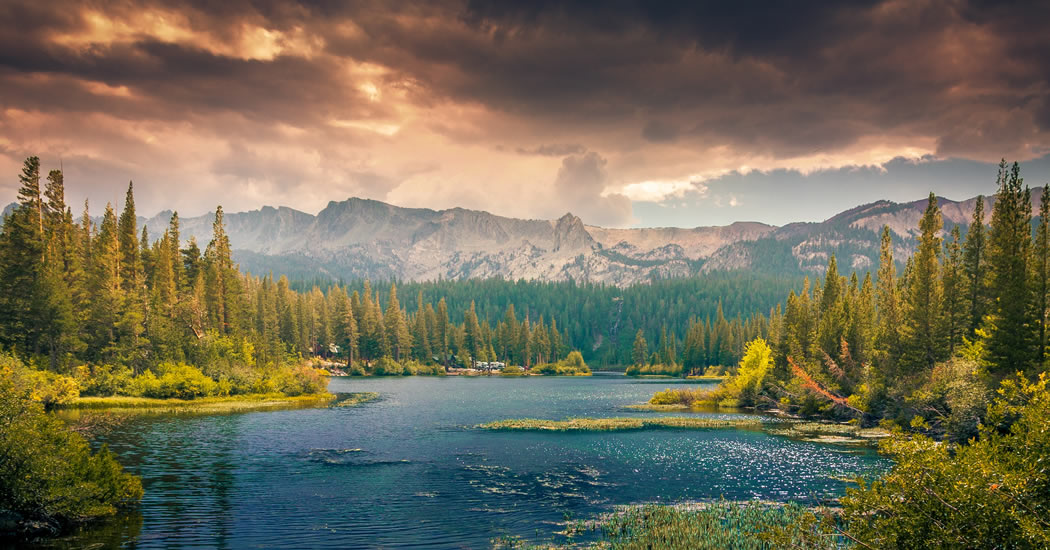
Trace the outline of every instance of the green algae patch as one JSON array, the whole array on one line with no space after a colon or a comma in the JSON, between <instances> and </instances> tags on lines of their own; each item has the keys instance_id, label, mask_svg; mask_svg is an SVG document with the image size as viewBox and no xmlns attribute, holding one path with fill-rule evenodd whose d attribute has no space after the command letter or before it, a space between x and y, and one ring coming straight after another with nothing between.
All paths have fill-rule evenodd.
<instances>
[{"instance_id":1,"label":"green algae patch","mask_svg":"<svg viewBox=\"0 0 1050 550\"><path fill-rule=\"evenodd\" d=\"M745 419L737 419L731 420L710 418L682 417L632 418L626 417L615 418L576 418L564 420L522 419L512 419L492 422L479 425L479 428L498 431L545 431L568 432L621 431L648 429L712 429L759 428L762 424L761 420Z\"/></svg>"},{"instance_id":2,"label":"green algae patch","mask_svg":"<svg viewBox=\"0 0 1050 550\"><path fill-rule=\"evenodd\" d=\"M354 407L378 400L380 397L380 393L370 392L356 392L354 393L343 393L337 394L337 399L332 405L336 407Z\"/></svg>"}]
</instances>

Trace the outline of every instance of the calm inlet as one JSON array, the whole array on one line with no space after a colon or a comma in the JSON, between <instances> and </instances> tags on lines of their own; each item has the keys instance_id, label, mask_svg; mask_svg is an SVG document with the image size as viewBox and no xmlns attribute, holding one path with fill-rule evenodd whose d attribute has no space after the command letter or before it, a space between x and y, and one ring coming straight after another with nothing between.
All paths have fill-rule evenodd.
<instances>
[{"instance_id":1,"label":"calm inlet","mask_svg":"<svg viewBox=\"0 0 1050 550\"><path fill-rule=\"evenodd\" d=\"M621 504L713 499L816 500L842 495L847 477L880 471L888 465L873 452L797 441L752 430L651 430L605 433L495 432L475 428L476 424L508 418L544 418L642 416L657 414L626 411L622 407L646 401L654 392L674 383L600 375L574 378L408 378L332 379L332 392L378 392L380 400L356 407L307 409L224 415L143 415L132 418L96 441L108 443L131 472L142 476L146 494L137 515L57 541L52 546L80 546L96 542L140 548L184 547L487 548L498 537L515 536L535 541L563 541L556 533L567 518L587 519Z\"/></svg>"}]
</instances>

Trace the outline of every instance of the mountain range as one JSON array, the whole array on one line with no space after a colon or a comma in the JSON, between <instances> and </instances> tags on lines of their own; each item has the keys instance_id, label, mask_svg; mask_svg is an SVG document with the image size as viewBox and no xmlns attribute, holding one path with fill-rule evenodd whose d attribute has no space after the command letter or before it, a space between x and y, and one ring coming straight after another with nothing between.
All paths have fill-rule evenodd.
<instances>
[{"instance_id":1,"label":"mountain range","mask_svg":"<svg viewBox=\"0 0 1050 550\"><path fill-rule=\"evenodd\" d=\"M614 229L587 225L570 212L555 220L516 219L463 208L440 210L400 207L375 200L354 198L329 204L315 215L283 207L224 214L235 259L244 270L254 273L285 274L294 279L432 280L494 277L550 281L575 280L625 286L654 279L694 276L717 271L746 269L767 273L793 275L822 272L830 254L836 254L842 269L864 271L878 263L880 228L888 225L896 237L895 255L900 259L910 254L926 199L903 203L879 201L850 209L821 222L792 223L780 227L756 222L739 222L724 226ZM964 232L972 217L977 198L961 201L938 198L947 231L959 224ZM212 237L213 212L198 217L180 218L182 239L196 238L202 249ZM154 239L163 233L173 213L167 211L140 220ZM1033 189L1034 210L1038 211L1040 192ZM986 199L986 212L990 212L992 199Z\"/></svg>"}]
</instances>

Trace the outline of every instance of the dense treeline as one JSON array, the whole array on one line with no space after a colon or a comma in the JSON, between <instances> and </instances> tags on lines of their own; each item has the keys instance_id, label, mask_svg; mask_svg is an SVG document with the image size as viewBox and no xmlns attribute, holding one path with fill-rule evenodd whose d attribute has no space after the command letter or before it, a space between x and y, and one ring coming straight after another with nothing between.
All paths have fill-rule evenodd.
<instances>
[{"instance_id":1,"label":"dense treeline","mask_svg":"<svg viewBox=\"0 0 1050 550\"><path fill-rule=\"evenodd\" d=\"M830 257L824 277L789 293L782 315L774 314L760 346L769 346L769 366L747 368L749 391L730 391L732 383L724 385L717 395L700 396L681 391L658 395L660 403L702 400L788 409L796 412L858 418L868 423L889 418L904 426L917 421L928 432L963 441L977 433L977 424L987 408L992 388L1018 372L1030 377L1047 372L1050 286L1050 201L1043 201L1034 224L1031 193L1023 184L1018 164L1008 166L1004 161L999 168L996 194L990 219L986 219L983 198L979 198L965 239L957 226L945 235L936 197L932 193L919 225L916 253L907 259L899 275L890 229L883 228L878 273L842 275L834 256Z\"/></svg>"},{"instance_id":2,"label":"dense treeline","mask_svg":"<svg viewBox=\"0 0 1050 550\"><path fill-rule=\"evenodd\" d=\"M840 276L835 258L830 258L825 277L790 294L782 318L775 318L770 340L753 340L733 376L713 391L669 390L654 395L652 404L773 407L809 415L824 415L883 425L893 433L880 444L880 451L894 460L892 469L879 479L859 481L840 501L841 509L781 521L781 527L766 528L772 546L894 548L1046 548L1050 541L1050 474L1045 464L1050 452L1050 378L1047 367L1050 278L1050 201L1043 201L1034 219L1030 190L1023 185L1018 164L1000 163L991 218L986 220L981 198L964 240L956 227L945 233L936 199L932 194L920 222L917 251L897 274L890 231L884 228L877 277ZM664 546L669 539L684 547L698 546L696 539L707 535L687 529L698 520L694 515L668 514L630 534L636 546Z\"/></svg>"},{"instance_id":3,"label":"dense treeline","mask_svg":"<svg viewBox=\"0 0 1050 550\"><path fill-rule=\"evenodd\" d=\"M193 240L181 249L177 214L159 240L151 241L145 229L138 233L133 190L129 184L125 205L120 215L108 204L100 223L93 223L86 204L78 223L66 203L62 171L50 170L42 188L39 159L27 158L20 176L19 205L5 220L0 238L0 346L47 368L45 373L14 373L22 380L30 380L37 394L41 385L62 388L42 392L55 396L55 403L78 395L78 389L90 394L130 394L163 397L283 392L290 395L323 391L325 384L314 370L298 364L292 351L277 344L277 326L265 315L273 308L288 307L294 297L272 282L240 275L232 261L220 207L215 215L214 238L203 251Z\"/></svg>"},{"instance_id":4,"label":"dense treeline","mask_svg":"<svg viewBox=\"0 0 1050 550\"><path fill-rule=\"evenodd\" d=\"M212 240L203 248L192 239L182 242L177 212L162 235L152 237L138 228L132 185L120 213L108 204L100 221L94 221L86 206L77 220L65 200L63 173L52 169L41 186L40 160L31 156L20 174L19 206L6 218L0 238L0 346L45 366L50 373L73 376L86 393L165 394L183 390L158 390L150 377L194 377L193 367L220 383L213 391L238 393L280 391L315 383L294 383L309 373L273 374L312 355L347 364L354 373L439 373L448 367L495 361L527 367L555 362L577 348L590 360L610 364L629 364L638 330L661 342L655 357L690 368L736 362L747 339L768 333L768 319L762 316L742 321L741 313L756 307L769 308L790 283L770 278L721 276L683 281L660 281L627 289L595 285L490 281L412 283L374 288L367 281L346 285L295 287L286 279L240 273L233 261L221 207L216 210ZM678 360L677 342L685 340L685 358ZM702 321L692 317L697 310L715 314ZM725 318L722 299L736 318Z\"/></svg>"},{"instance_id":5,"label":"dense treeline","mask_svg":"<svg viewBox=\"0 0 1050 550\"><path fill-rule=\"evenodd\" d=\"M417 297L421 292L424 303L435 304L443 298L454 322L461 323L472 302L480 322L494 326L506 317L508 307L513 303L519 322L528 316L533 322L542 317L546 323L554 323L562 333L563 339L582 352L587 361L607 366L632 364L632 350L637 331L642 330L645 338L655 346L664 332L681 344L686 339L692 325L698 321L718 326L724 316L729 327L711 328L710 334L720 331L733 334L728 359L711 358L709 364L728 365L739 361L746 335L755 333L744 328L748 322L758 322L755 312L771 312L791 288L799 288L801 277L779 277L743 272L716 272L701 277L664 280L623 288L595 283L577 282L507 281L499 278L420 282L395 282L400 296ZM292 282L292 288L308 293L313 286L325 289L333 284L326 280ZM364 294L364 281L353 281L345 285L347 292ZM374 282L370 286L379 290L381 298L388 296L389 284L380 285Z\"/></svg>"},{"instance_id":6,"label":"dense treeline","mask_svg":"<svg viewBox=\"0 0 1050 550\"><path fill-rule=\"evenodd\" d=\"M833 257L823 280L788 298L779 337L775 372L783 380L791 379L781 397L804 408L812 408L815 394L825 391L833 407L904 420L917 414L963 438L976 433L976 419L987 404L987 390L1018 371L1030 376L1046 371L1050 244L1048 202L1042 202L1034 232L1031 194L1020 175L1019 165L1000 164L990 224L986 221L981 197L964 240L957 227L945 236L936 198L932 194L919 224L918 247L897 275L890 231L884 228L880 262L876 279L841 276Z\"/></svg>"}]
</instances>

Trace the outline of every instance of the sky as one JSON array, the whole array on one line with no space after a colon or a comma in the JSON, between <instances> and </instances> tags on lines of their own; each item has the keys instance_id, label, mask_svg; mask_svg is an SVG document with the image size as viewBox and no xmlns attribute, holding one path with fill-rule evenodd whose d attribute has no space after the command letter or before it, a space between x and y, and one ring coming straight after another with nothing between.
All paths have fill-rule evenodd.
<instances>
[{"instance_id":1,"label":"sky","mask_svg":"<svg viewBox=\"0 0 1050 550\"><path fill-rule=\"evenodd\" d=\"M28 155L40 156L45 169L64 169L69 204L90 200L96 214L109 201L120 204L129 181L134 180L139 215L175 208L184 216L204 214L220 203L227 212L285 205L315 214L329 202L357 196L413 207L467 207L520 218L555 218L570 211L589 224L617 227L717 225L746 220L778 224L821 220L866 201L922 199L930 191L955 200L994 192L995 166L1001 158L1020 161L1027 184L1050 183L1050 2L903 0L826 2L496 1L175 0L111 1L6 0L0 3L0 203L14 201L21 163Z\"/></svg>"}]
</instances>

